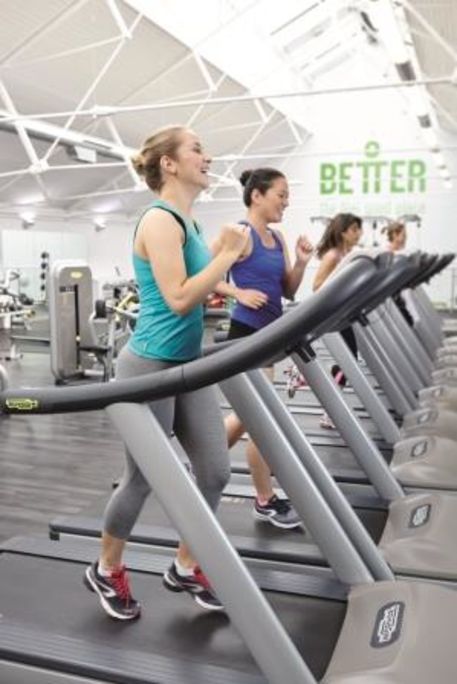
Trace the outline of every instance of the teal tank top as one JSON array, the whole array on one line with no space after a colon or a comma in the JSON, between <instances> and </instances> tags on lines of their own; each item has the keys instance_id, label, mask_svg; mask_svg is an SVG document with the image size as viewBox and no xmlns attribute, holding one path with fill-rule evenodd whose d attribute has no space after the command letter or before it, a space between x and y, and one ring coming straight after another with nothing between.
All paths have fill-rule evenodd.
<instances>
[{"instance_id":1,"label":"teal tank top","mask_svg":"<svg viewBox=\"0 0 457 684\"><path fill-rule=\"evenodd\" d=\"M162 295L153 274L149 261L144 259L133 253L133 266L139 289L140 311L134 332L129 342L129 347L133 353L142 357L181 362L189 361L200 356L203 333L203 305L198 305L187 314L181 315L175 313L168 305ZM210 253L197 225L180 214L176 208L161 200L155 200L148 209L158 207L172 214L185 231L185 241L182 247L187 275L191 278L208 265L211 259Z\"/></svg>"}]
</instances>

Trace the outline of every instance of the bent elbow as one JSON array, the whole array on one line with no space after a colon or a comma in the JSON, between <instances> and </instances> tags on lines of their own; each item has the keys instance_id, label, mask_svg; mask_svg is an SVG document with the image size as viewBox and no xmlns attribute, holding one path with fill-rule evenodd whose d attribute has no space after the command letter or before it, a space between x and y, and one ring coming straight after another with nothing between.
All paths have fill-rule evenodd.
<instances>
[{"instance_id":1,"label":"bent elbow","mask_svg":"<svg viewBox=\"0 0 457 684\"><path fill-rule=\"evenodd\" d=\"M167 302L169 307L175 314L179 316L183 316L189 313L192 308L190 304L183 299L178 298Z\"/></svg>"}]
</instances>

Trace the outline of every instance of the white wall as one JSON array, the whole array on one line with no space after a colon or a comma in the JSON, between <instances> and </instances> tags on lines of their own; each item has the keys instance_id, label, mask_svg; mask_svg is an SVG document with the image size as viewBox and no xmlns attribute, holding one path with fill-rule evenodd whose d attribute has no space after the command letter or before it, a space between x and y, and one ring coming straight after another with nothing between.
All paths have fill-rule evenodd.
<instances>
[{"instance_id":1,"label":"white wall","mask_svg":"<svg viewBox=\"0 0 457 684\"><path fill-rule=\"evenodd\" d=\"M291 184L290 204L282 228L292 253L297 236L304 232L316 243L322 234L323 223L311 221L311 217L333 215L341 211L351 210L362 216L384 215L394 218L406 213L418 213L421 217L420 229L413 224L409 228L409 247L435 251L457 251L457 137L440 131L440 143L454 179L453 190L445 190L422 139L420 130L397 91L366 92L363 97L353 93L344 95L309 98L308 114L315 135L302 148L298 148L290 158L277 163L286 173ZM26 232L22 230L18 215L0 216L0 230L15 230L31 237L40 231L84 236L87 258L95 279L100 285L117 277L128 278L132 276L131 247L136 217L107 216L107 228L99 232L95 232L91 219L66 219L64 213L41 215L39 211L35 226ZM388 164L382 169L384 173L392 161L422 160L427 166L426 192L393 193L388 177L383 175L378 193L370 186L364 193L360 167L345 167L350 178L342 188L354 192L323 195L320 190L320 164L360 163L367 160L365 149L366 142L375 140L380 144L380 151L377 159ZM198 203L195 216L202 222L208 240L215 236L223 223L244 218L244 207L240 197L230 202ZM449 300L451 288L451 269L433 283L432 294L436 301ZM365 221L365 242L372 243L371 221ZM309 289L310 275L315 265L311 265L300 294L304 294ZM259 160L244 162L244 168L260 164ZM61 244L75 244L68 240L61 239Z\"/></svg>"},{"instance_id":2,"label":"white wall","mask_svg":"<svg viewBox=\"0 0 457 684\"><path fill-rule=\"evenodd\" d=\"M396 94L386 92L370 94L364 103L353 94L332 99L328 96L320 101L326 105L312 113L315 129L313 138L301 149L295 150L295 156L278 165L287 175L291 185L290 204L285 216L282 228L291 252L298 234L304 232L316 243L323 232L323 222L311 221L311 217L330 216L342 211L351 211L362 216L386 216L393 219L405 214L417 214L421 217L420 228L414 222L408 225L408 247L440 252L449 251L457 252L457 137L441 132L440 139L444 155L454 179L454 189L446 190L422 139L420 130ZM365 153L366 142L375 140L380 144L380 152L373 160L383 162L380 185L376 187L371 176L364 193L362 171L357 165L344 167L349 179L342 187L347 193L322 194L320 186L320 167L321 163L356 164L369 160ZM231 202L202 203L198 205L198 215L210 240L225 221L237 221L245 215L241 199ZM414 192L393 192L392 189L408 189L407 171L410 160L418 160L426 166L425 192L420 192L421 184L417 179L413 184ZM442 276L435 279L431 292L434 300L450 302L452 270L448 269ZM365 220L364 242L371 246L373 239L372 220ZM309 273L299 294L303 294L308 290L310 279ZM253 165L247 160L243 167L249 168ZM399 177L392 180L392 169ZM310 274L316 265L311 263Z\"/></svg>"},{"instance_id":3,"label":"white wall","mask_svg":"<svg viewBox=\"0 0 457 684\"><path fill-rule=\"evenodd\" d=\"M21 289L36 298L39 291L40 255L43 251L49 252L51 262L56 259L83 259L90 265L95 283L94 294L98 296L102 284L120 277L129 279L133 273L131 262L131 243L134 227L134 220L115 217L107 221L107 227L98 233L90 220L71 220L57 214L37 217L35 225L27 230L23 230L21 219L15 215L0 217L0 265L3 272L8 268L19 268L30 284L31 290L27 285Z\"/></svg>"}]
</instances>

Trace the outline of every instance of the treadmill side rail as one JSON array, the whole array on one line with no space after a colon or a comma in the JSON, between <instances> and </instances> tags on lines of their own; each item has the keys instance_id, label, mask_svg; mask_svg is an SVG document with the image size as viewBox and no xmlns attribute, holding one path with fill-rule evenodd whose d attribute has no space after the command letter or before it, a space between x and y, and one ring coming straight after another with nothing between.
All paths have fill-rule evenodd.
<instances>
[{"instance_id":1,"label":"treadmill side rail","mask_svg":"<svg viewBox=\"0 0 457 684\"><path fill-rule=\"evenodd\" d=\"M453 491L457 490L457 447L455 441L444 437L427 435L408 438L402 440L395 445L391 465L391 470L400 483L404 486L432 489L448 490Z\"/></svg>"},{"instance_id":2,"label":"treadmill side rail","mask_svg":"<svg viewBox=\"0 0 457 684\"><path fill-rule=\"evenodd\" d=\"M339 639L322 684L389 684L393 682L412 684L449 683L455 681L455 617L457 609L457 596L454 590L436 585L417 582L384 582L354 588L350 594L347 613Z\"/></svg>"},{"instance_id":3,"label":"treadmill side rail","mask_svg":"<svg viewBox=\"0 0 457 684\"><path fill-rule=\"evenodd\" d=\"M385 559L399 574L411 576L455 581L457 577L457 549L455 543L455 522L457 518L457 498L454 494L436 493L431 492L410 495L399 501L391 503L386 524L379 546Z\"/></svg>"}]
</instances>

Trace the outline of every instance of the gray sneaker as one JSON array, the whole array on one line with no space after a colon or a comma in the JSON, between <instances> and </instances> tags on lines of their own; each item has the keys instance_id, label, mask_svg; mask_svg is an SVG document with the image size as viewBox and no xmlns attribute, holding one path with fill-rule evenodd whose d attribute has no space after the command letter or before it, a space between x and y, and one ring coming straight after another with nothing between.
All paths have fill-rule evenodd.
<instances>
[{"instance_id":1,"label":"gray sneaker","mask_svg":"<svg viewBox=\"0 0 457 684\"><path fill-rule=\"evenodd\" d=\"M256 498L254 509L254 516L256 519L268 521L274 526L285 529L291 529L303 525L297 513L286 499L280 499L275 495L264 505L260 505Z\"/></svg>"}]
</instances>

